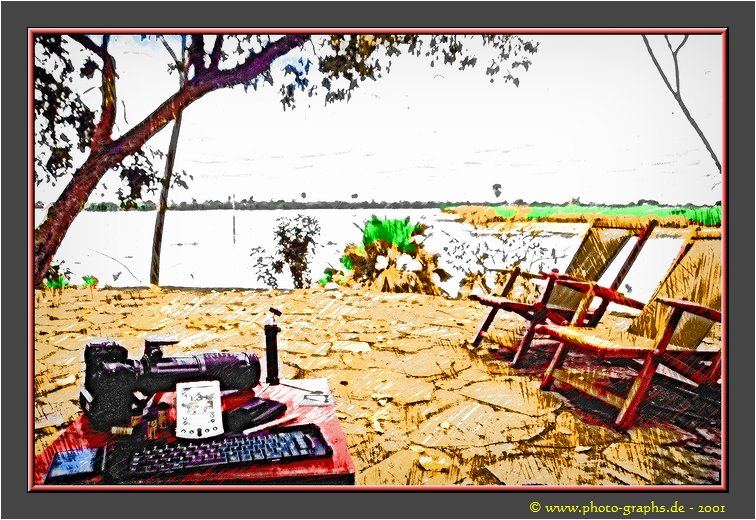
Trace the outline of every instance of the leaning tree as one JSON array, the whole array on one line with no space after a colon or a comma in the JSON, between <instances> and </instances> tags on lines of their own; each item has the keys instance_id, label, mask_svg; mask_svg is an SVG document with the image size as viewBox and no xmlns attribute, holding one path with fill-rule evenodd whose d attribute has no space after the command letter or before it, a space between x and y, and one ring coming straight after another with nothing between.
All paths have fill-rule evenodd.
<instances>
[{"instance_id":1,"label":"leaning tree","mask_svg":"<svg viewBox=\"0 0 756 520\"><path fill-rule=\"evenodd\" d=\"M482 62L487 76L520 84L514 69L521 67L527 70L531 63L529 56L537 51L537 44L517 36L499 34L474 36L438 35L423 37L416 35L324 35L290 34L281 36L259 35L216 35L206 43L203 34L186 35L188 42L185 78L177 91L162 102L144 119L120 133L115 125L118 108L116 62L110 51L111 36L38 34L34 40L35 182L40 183L68 179L65 188L49 209L45 220L34 232L34 282L40 283L68 229L106 172L114 169L127 186L120 203L126 206L141 198L143 188L155 186L158 178L145 145L148 140L176 118L187 106L215 90L237 86L257 88L261 82L275 83L271 67L276 59L286 56L278 77L283 108L293 108L299 95L313 96L322 95L326 103L351 99L354 90L365 80L375 80L389 72L394 58L403 53L427 60L432 67L437 63L467 69ZM99 108L84 101L84 95L95 87L100 87ZM87 80L98 84L87 86Z\"/></svg>"},{"instance_id":2,"label":"leaning tree","mask_svg":"<svg viewBox=\"0 0 756 520\"><path fill-rule=\"evenodd\" d=\"M168 149L166 155L163 177L160 182L161 186L159 201L157 207L151 254L150 284L159 285L160 263L165 216L168 206L168 196L171 185L182 182L180 178L174 176L174 165L177 152L179 136L183 114L183 110L178 110L173 123ZM158 35L158 38L172 59L169 69L174 69L178 75L180 89L187 82L188 66L187 39L186 35L181 36L181 49L179 54L176 53L163 35Z\"/></svg>"}]
</instances>

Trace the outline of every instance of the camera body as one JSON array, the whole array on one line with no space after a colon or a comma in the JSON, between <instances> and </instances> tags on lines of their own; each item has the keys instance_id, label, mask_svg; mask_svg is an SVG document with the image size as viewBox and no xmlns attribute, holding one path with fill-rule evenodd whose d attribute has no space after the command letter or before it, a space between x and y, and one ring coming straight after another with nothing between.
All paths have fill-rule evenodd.
<instances>
[{"instance_id":1,"label":"camera body","mask_svg":"<svg viewBox=\"0 0 756 520\"><path fill-rule=\"evenodd\" d=\"M170 390L179 382L206 380L219 380L221 389L249 390L259 383L261 371L259 358L253 353L244 352L234 353L208 353L170 357L164 356L163 347L179 342L170 338L155 337L146 339L144 354L140 360L129 359L127 349L116 340L92 340L85 346L85 378L79 401L93 428L108 431L112 426L128 425L133 415L140 415L148 398L156 392Z\"/></svg>"}]
</instances>

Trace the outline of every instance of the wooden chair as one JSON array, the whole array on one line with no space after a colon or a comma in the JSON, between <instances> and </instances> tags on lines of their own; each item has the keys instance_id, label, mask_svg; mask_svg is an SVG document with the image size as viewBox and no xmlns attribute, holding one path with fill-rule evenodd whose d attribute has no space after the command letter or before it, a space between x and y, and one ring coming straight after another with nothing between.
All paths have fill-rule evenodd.
<instances>
[{"instance_id":1,"label":"wooden chair","mask_svg":"<svg viewBox=\"0 0 756 520\"><path fill-rule=\"evenodd\" d=\"M627 429L634 423L639 407L647 393L658 368L662 366L686 378L696 386L717 384L721 376L721 347L701 344L715 322L721 322L721 233L695 230L688 238L647 306L614 290L589 283L565 280L565 284L584 290L585 296L569 327L544 323L536 326L536 333L557 340L560 344L542 378L541 389L551 389L555 380L619 409L614 425L621 429ZM597 365L581 370L563 368L569 351L581 352L606 360L635 360L643 363L637 370L631 387L626 396L620 396L606 389L601 383L605 372ZM625 332L607 326L582 327L590 302L595 297L642 310Z\"/></svg>"},{"instance_id":2,"label":"wooden chair","mask_svg":"<svg viewBox=\"0 0 756 520\"><path fill-rule=\"evenodd\" d=\"M584 296L585 287L566 284L563 280L597 281L603 274L629 239L637 234L638 239L611 285L611 289L618 289L657 224L654 219L645 223L635 220L609 222L596 218L589 227L564 275L556 276L550 273L528 274L515 268L505 285L501 296L473 295L469 297L491 308L472 340L473 346L478 346L483 338L488 338L506 348L511 348L497 340L497 335L488 332L499 310L516 313L530 323L514 351L513 366L518 366L527 352L533 339L537 325L547 323L566 325L572 320ZM518 276L545 279L547 283L536 302L524 302L508 299ZM609 302L602 302L600 306L581 318L581 324L592 325L598 322L605 311Z\"/></svg>"}]
</instances>

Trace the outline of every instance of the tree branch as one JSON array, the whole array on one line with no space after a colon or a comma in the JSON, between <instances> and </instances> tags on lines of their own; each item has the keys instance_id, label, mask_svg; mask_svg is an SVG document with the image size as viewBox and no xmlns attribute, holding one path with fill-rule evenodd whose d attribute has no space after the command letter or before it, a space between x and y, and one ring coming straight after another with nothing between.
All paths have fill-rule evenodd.
<instances>
[{"instance_id":1,"label":"tree branch","mask_svg":"<svg viewBox=\"0 0 756 520\"><path fill-rule=\"evenodd\" d=\"M665 38L672 54L675 67L675 74L677 90L674 90L668 80L660 66L651 48L648 40L646 36L642 35L644 42L653 62L667 87L670 91L680 107L683 113L703 143L716 165L721 174L722 169L721 165L713 149L684 102L680 93L679 78L679 68L677 58L677 54L688 39L687 34L677 49L673 50L667 34Z\"/></svg>"},{"instance_id":2,"label":"tree branch","mask_svg":"<svg viewBox=\"0 0 756 520\"><path fill-rule=\"evenodd\" d=\"M116 82L115 61L109 53L107 49L110 35L103 35L103 44L99 47L100 51L100 55L103 61L102 76L102 101L100 118L94 129L90 147L93 153L98 152L104 146L112 141L112 132L115 121L117 105L116 90Z\"/></svg>"},{"instance_id":3,"label":"tree branch","mask_svg":"<svg viewBox=\"0 0 756 520\"><path fill-rule=\"evenodd\" d=\"M174 62L178 66L182 66L183 64L182 60L179 59L173 50L168 43L163 34L159 34L158 38L162 43L165 48L170 55Z\"/></svg>"},{"instance_id":4,"label":"tree branch","mask_svg":"<svg viewBox=\"0 0 756 520\"><path fill-rule=\"evenodd\" d=\"M140 149L146 140L164 127L188 105L210 91L229 86L246 83L268 70L273 61L308 40L310 35L299 35L289 34L270 44L259 53L251 57L242 64L232 69L216 71L208 71L198 78L196 75L185 83L179 90L158 107L146 118L114 142L107 153L111 156L108 161L114 163Z\"/></svg>"},{"instance_id":5,"label":"tree branch","mask_svg":"<svg viewBox=\"0 0 756 520\"><path fill-rule=\"evenodd\" d=\"M646 35L642 35L643 40L650 56L653 62L667 87L673 95L676 95L676 91L672 87L655 56L648 40Z\"/></svg>"},{"instance_id":6,"label":"tree branch","mask_svg":"<svg viewBox=\"0 0 756 520\"><path fill-rule=\"evenodd\" d=\"M104 52L102 47L94 43L88 36L81 34L69 34L69 38L83 46L86 49L94 53L98 56L102 58Z\"/></svg>"},{"instance_id":7,"label":"tree branch","mask_svg":"<svg viewBox=\"0 0 756 520\"><path fill-rule=\"evenodd\" d=\"M683 39L681 43L678 46L675 51L675 54L677 54L686 42L688 39L689 35L685 34Z\"/></svg>"},{"instance_id":8,"label":"tree branch","mask_svg":"<svg viewBox=\"0 0 756 520\"><path fill-rule=\"evenodd\" d=\"M665 40L670 51L671 52L674 54L674 50L672 48L671 43L669 39L669 35L664 35Z\"/></svg>"},{"instance_id":9,"label":"tree branch","mask_svg":"<svg viewBox=\"0 0 756 520\"><path fill-rule=\"evenodd\" d=\"M223 41L223 35L218 34L216 37L210 56L210 64L209 68L217 71L221 57L221 52Z\"/></svg>"},{"instance_id":10,"label":"tree branch","mask_svg":"<svg viewBox=\"0 0 756 520\"><path fill-rule=\"evenodd\" d=\"M204 47L204 39L203 35L192 35L192 38L188 53L189 63L194 69L194 78L199 78L205 70L204 60L205 56Z\"/></svg>"},{"instance_id":11,"label":"tree branch","mask_svg":"<svg viewBox=\"0 0 756 520\"><path fill-rule=\"evenodd\" d=\"M309 39L311 35L289 34L267 45L258 53L251 52L244 62L233 69L209 71L200 78L194 77L190 83L202 88L215 89L235 85L248 83L257 76L267 70L275 59L287 53L292 49L300 46Z\"/></svg>"}]
</instances>

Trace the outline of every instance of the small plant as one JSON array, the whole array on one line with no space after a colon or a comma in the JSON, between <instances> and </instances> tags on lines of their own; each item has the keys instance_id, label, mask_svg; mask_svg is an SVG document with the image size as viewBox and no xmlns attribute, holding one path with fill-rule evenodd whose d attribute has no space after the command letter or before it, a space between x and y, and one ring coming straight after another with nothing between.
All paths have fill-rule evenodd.
<instances>
[{"instance_id":1,"label":"small plant","mask_svg":"<svg viewBox=\"0 0 756 520\"><path fill-rule=\"evenodd\" d=\"M46 289L52 289L58 291L62 291L63 288L70 285L70 279L71 271L63 266L64 262L55 263L51 263L43 279L43 284Z\"/></svg>"},{"instance_id":2,"label":"small plant","mask_svg":"<svg viewBox=\"0 0 756 520\"><path fill-rule=\"evenodd\" d=\"M91 275L84 275L82 278L84 282L84 287L97 287L99 281L95 276Z\"/></svg>"},{"instance_id":3,"label":"small plant","mask_svg":"<svg viewBox=\"0 0 756 520\"><path fill-rule=\"evenodd\" d=\"M91 298L93 295L94 288L96 288L99 282L98 278L93 275L84 275L82 278L84 282L84 287L89 289Z\"/></svg>"},{"instance_id":4,"label":"small plant","mask_svg":"<svg viewBox=\"0 0 756 520\"><path fill-rule=\"evenodd\" d=\"M56 307L59 303L59 299L62 295L62 292L64 288L70 285L70 279L71 271L63 266L63 262L52 262L47 270L43 279L42 284L45 290L52 289L52 299L51 306Z\"/></svg>"},{"instance_id":5,"label":"small plant","mask_svg":"<svg viewBox=\"0 0 756 520\"><path fill-rule=\"evenodd\" d=\"M324 275L317 282L320 286L324 287L330 283L333 282L340 284L344 282L344 274L342 271L329 267L324 270Z\"/></svg>"},{"instance_id":6,"label":"small plant","mask_svg":"<svg viewBox=\"0 0 756 520\"><path fill-rule=\"evenodd\" d=\"M281 217L277 219L277 225L274 235L277 250L273 255L267 254L263 248L257 247L252 249L251 256L255 257L254 266L258 273L258 279L270 287L278 288L278 277L287 265L295 288L302 288L310 285L309 260L314 251L316 243L315 239L320 233L319 222L315 218L303 215L298 215L292 219Z\"/></svg>"}]
</instances>

